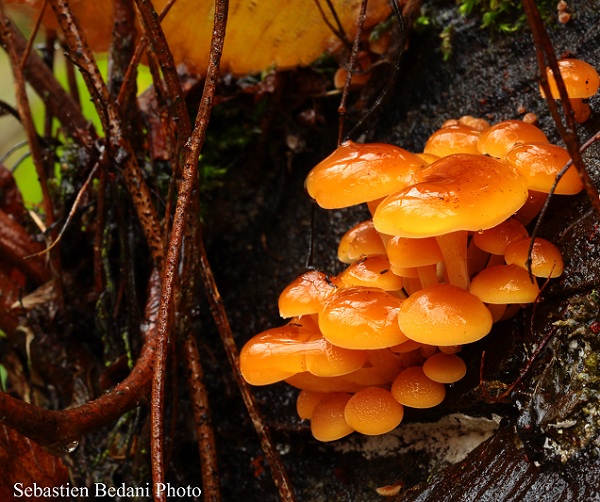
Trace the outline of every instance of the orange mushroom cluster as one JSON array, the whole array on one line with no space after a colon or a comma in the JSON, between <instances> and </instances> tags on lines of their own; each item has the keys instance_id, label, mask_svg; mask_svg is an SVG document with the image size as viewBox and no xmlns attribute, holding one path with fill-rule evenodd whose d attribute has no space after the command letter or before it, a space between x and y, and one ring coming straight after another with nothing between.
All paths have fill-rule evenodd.
<instances>
[{"instance_id":1,"label":"orange mushroom cluster","mask_svg":"<svg viewBox=\"0 0 600 502\"><path fill-rule=\"evenodd\" d=\"M530 123L510 119L493 125L482 119L464 117L447 122L430 136L422 153L412 153L393 145L345 142L310 172L306 180L306 189L321 207L332 209L366 203L373 217L348 230L339 243L338 259L349 266L335 277L313 269L302 274L282 291L279 300L280 315L291 320L285 325L254 336L241 350L240 372L250 384L264 385L283 380L301 390L296 406L300 418L310 420L313 436L322 441L334 441L355 431L369 435L386 433L401 424L405 407L422 408L434 407L444 400L447 386L463 378L468 368L458 354L462 346L485 338L495 322L509 317L539 296L539 284L530 273L544 281L561 275L564 266L560 252L550 241L536 237L533 243L527 227L541 207L557 176L570 159L564 148L550 144L543 131ZM584 188L574 168L570 168L559 182L555 193L575 194Z\"/></svg>"}]
</instances>

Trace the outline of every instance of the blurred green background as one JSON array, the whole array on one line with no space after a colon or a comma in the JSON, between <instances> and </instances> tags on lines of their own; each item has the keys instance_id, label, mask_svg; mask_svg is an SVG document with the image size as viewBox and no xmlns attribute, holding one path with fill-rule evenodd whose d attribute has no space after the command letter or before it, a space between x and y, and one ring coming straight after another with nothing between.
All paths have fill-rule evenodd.
<instances>
[{"instance_id":1,"label":"blurred green background","mask_svg":"<svg viewBox=\"0 0 600 502\"><path fill-rule=\"evenodd\" d=\"M0 115L0 157L6 167L12 171L28 208L37 208L41 201L41 191L34 165L30 156L25 134L22 126L16 119L9 115ZM0 99L16 108L15 93L13 75L8 56L4 50L0 50ZM81 98L81 105L85 116L94 123L99 134L102 133L98 117L82 78L77 72L79 90ZM44 110L42 102L33 91L28 90L32 112L38 133L42 132L44 117ZM55 73L62 85L66 87L65 60L60 50L56 50ZM146 66L140 66L138 74L138 89L142 92L151 85L151 78ZM97 61L103 75L106 75L107 64L106 55L98 55ZM54 124L55 132L59 124Z\"/></svg>"}]
</instances>

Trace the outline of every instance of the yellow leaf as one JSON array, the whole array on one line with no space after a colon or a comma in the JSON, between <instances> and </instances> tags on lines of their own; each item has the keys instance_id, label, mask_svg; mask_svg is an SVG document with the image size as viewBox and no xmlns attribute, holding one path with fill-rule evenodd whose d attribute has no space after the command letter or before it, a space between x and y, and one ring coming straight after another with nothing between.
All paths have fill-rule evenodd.
<instances>
[{"instance_id":1,"label":"yellow leaf","mask_svg":"<svg viewBox=\"0 0 600 502\"><path fill-rule=\"evenodd\" d=\"M310 64L325 52L332 52L340 48L340 41L324 20L314 0L231 0L230 5L227 32L221 65L222 71L240 75L259 72L269 68L287 69ZM214 2L205 0L178 0L163 21L163 28L177 64L185 64L189 72L201 75L205 72L213 25ZM105 51L109 45L112 28L112 1L72 0L71 6L85 31L90 46L97 51ZM332 4L349 38L354 37L361 0L332 0ZM371 26L385 19L390 14L390 8L387 0L370 0L366 26ZM39 9L42 4L42 0L8 0L8 3ZM57 28L49 8L44 20L46 26ZM336 25L325 1L319 0L330 23ZM159 13L166 4L167 0L154 0L154 6Z\"/></svg>"}]
</instances>

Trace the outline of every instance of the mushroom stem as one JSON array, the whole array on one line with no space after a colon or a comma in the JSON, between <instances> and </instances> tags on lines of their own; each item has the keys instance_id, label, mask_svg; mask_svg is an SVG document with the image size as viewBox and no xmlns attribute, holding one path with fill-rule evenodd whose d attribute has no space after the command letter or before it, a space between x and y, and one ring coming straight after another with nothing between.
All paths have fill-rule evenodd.
<instances>
[{"instance_id":1,"label":"mushroom stem","mask_svg":"<svg viewBox=\"0 0 600 502\"><path fill-rule=\"evenodd\" d=\"M427 265L418 267L417 268L417 272L423 288L433 284L437 284L438 280L436 270L436 265Z\"/></svg>"},{"instance_id":2,"label":"mushroom stem","mask_svg":"<svg viewBox=\"0 0 600 502\"><path fill-rule=\"evenodd\" d=\"M583 102L582 98L569 98L569 101L574 114L574 118L576 122L580 124L586 122L590 118L591 114L591 109L588 104Z\"/></svg>"},{"instance_id":3,"label":"mushroom stem","mask_svg":"<svg viewBox=\"0 0 600 502\"><path fill-rule=\"evenodd\" d=\"M469 286L469 278L467 262L467 240L468 234L466 230L462 230L443 235L436 236L437 242L441 250L443 256L449 283L468 290Z\"/></svg>"}]
</instances>

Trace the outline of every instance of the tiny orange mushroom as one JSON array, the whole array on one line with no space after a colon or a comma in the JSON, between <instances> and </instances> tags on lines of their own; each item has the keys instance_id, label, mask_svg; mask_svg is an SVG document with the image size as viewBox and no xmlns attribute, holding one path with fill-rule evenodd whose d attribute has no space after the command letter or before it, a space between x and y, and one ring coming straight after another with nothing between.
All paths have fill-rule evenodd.
<instances>
[{"instance_id":1,"label":"tiny orange mushroom","mask_svg":"<svg viewBox=\"0 0 600 502\"><path fill-rule=\"evenodd\" d=\"M426 376L421 366L413 366L402 371L396 378L392 384L391 391L392 395L398 402L407 407L424 409L436 406L444 400L446 395L446 389L444 384L432 380Z\"/></svg>"},{"instance_id":2,"label":"tiny orange mushroom","mask_svg":"<svg viewBox=\"0 0 600 502\"><path fill-rule=\"evenodd\" d=\"M583 103L582 99L588 98L592 96L597 92L600 85L600 78L595 68L589 64L583 61L575 59L564 59L557 62L559 71L563 81L574 115L575 120L579 123L585 122L590 116L591 110L588 104ZM553 71L548 67L547 72L548 83L551 95L555 99L561 98ZM543 98L546 95L540 85L540 92Z\"/></svg>"},{"instance_id":3,"label":"tiny orange mushroom","mask_svg":"<svg viewBox=\"0 0 600 502\"><path fill-rule=\"evenodd\" d=\"M350 398L345 407L344 416L347 423L355 430L360 433L367 435L377 435L386 433L396 428L402 420L404 415L404 407L394 398L389 390L377 387L369 387L358 392Z\"/></svg>"}]
</instances>

